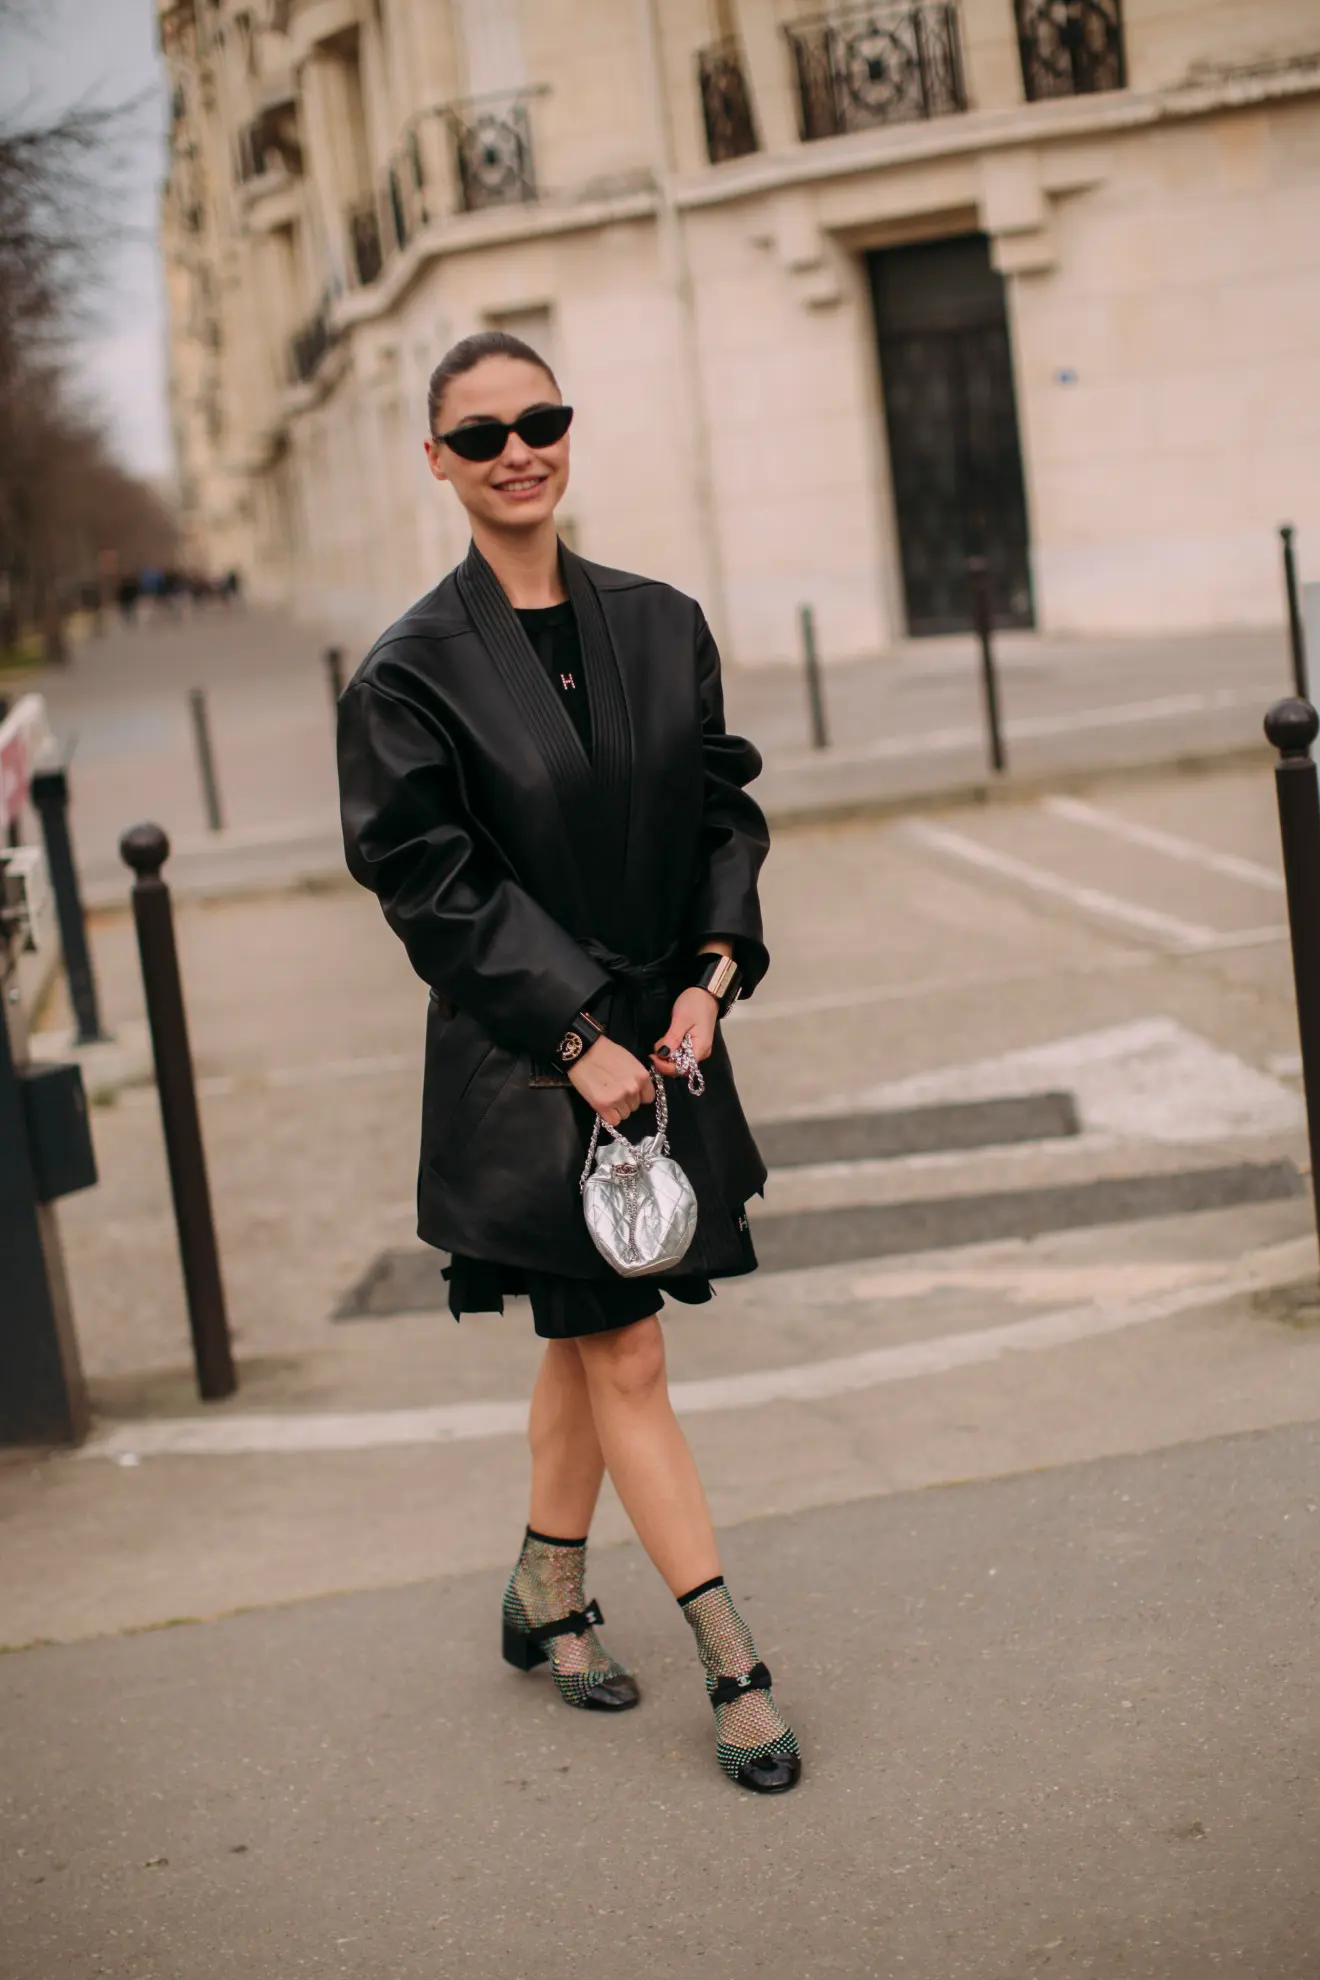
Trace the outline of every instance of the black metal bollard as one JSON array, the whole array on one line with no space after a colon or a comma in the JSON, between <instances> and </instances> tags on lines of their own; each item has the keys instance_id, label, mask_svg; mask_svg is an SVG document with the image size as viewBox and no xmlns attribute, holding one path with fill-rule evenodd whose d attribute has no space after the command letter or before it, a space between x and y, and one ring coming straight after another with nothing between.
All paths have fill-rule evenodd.
<instances>
[{"instance_id":1,"label":"black metal bollard","mask_svg":"<svg viewBox=\"0 0 1320 1980\"><path fill-rule=\"evenodd\" d=\"M34 772L31 784L31 799L41 819L48 868L54 895L70 1001L76 1018L76 1045L88 1045L107 1039L101 1024L98 998L68 818L69 788L67 765L45 767Z\"/></svg>"},{"instance_id":2,"label":"black metal bollard","mask_svg":"<svg viewBox=\"0 0 1320 1980\"><path fill-rule=\"evenodd\" d=\"M343 692L343 650L337 646L330 646L324 649L323 660L326 669L328 685L332 707L332 714L337 714L338 704Z\"/></svg>"},{"instance_id":3,"label":"black metal bollard","mask_svg":"<svg viewBox=\"0 0 1320 1980\"><path fill-rule=\"evenodd\" d=\"M984 557L977 556L966 559L973 620L980 644L983 687L991 766L998 775L1006 771L1006 756L1001 727L997 673L993 649L991 605L988 562Z\"/></svg>"},{"instance_id":4,"label":"black metal bollard","mask_svg":"<svg viewBox=\"0 0 1320 1980\"><path fill-rule=\"evenodd\" d=\"M130 829L120 839L120 854L135 873L132 898L193 1345L199 1392L203 1400L219 1400L237 1388L202 1139L169 890L160 873L169 852L169 839L159 826L146 822Z\"/></svg>"},{"instance_id":5,"label":"black metal bollard","mask_svg":"<svg viewBox=\"0 0 1320 1980\"><path fill-rule=\"evenodd\" d=\"M823 686L818 656L813 607L804 603L799 609L805 671L813 745L817 748L827 748L829 740L826 719Z\"/></svg>"},{"instance_id":6,"label":"black metal bollard","mask_svg":"<svg viewBox=\"0 0 1320 1980\"><path fill-rule=\"evenodd\" d=\"M206 698L203 690L194 688L190 692L189 699L200 778L209 827L212 832L219 832L223 827L223 816L217 781Z\"/></svg>"},{"instance_id":7,"label":"black metal bollard","mask_svg":"<svg viewBox=\"0 0 1320 1980\"><path fill-rule=\"evenodd\" d=\"M1290 649L1296 697L1309 702L1309 679L1304 624L1301 610L1294 543L1295 533L1293 526L1284 524L1279 531L1282 547L1285 589L1288 610Z\"/></svg>"},{"instance_id":8,"label":"black metal bollard","mask_svg":"<svg viewBox=\"0 0 1320 1980\"><path fill-rule=\"evenodd\" d=\"M1287 898L1317 1229L1320 1233L1320 786L1310 748L1320 730L1320 716L1305 699L1286 699L1272 706L1263 722L1267 738L1280 753L1275 772Z\"/></svg>"}]
</instances>

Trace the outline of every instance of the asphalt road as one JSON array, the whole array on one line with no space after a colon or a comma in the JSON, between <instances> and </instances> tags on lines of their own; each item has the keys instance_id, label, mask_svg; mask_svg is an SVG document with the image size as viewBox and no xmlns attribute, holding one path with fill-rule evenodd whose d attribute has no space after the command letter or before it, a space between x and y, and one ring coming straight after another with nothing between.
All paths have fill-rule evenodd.
<instances>
[{"instance_id":1,"label":"asphalt road","mask_svg":"<svg viewBox=\"0 0 1320 1980\"><path fill-rule=\"evenodd\" d=\"M709 1716L680 1618L635 1548L603 1554L593 1578L615 1644L642 1676L644 1707L617 1722L569 1713L541 1677L520 1678L495 1656L500 1576L493 1571L0 1659L5 1848L0 1863L6 1980L183 1980L194 1975L576 1980L606 1971L638 1980L925 1980L1205 1980L1208 1974L1311 1980L1320 1959L1314 1868L1320 1833L1315 1771L1320 1722L1314 1687L1317 1428L1310 1425L971 1486L926 1491L747 1524L729 1536L728 1567L809 1757L797 1794L765 1803L739 1793L713 1766Z\"/></svg>"}]
</instances>

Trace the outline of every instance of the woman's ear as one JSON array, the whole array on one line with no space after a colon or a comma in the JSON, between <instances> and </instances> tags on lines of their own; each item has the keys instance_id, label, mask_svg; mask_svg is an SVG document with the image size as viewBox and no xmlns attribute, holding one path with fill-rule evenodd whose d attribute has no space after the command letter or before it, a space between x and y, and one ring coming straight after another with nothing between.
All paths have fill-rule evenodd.
<instances>
[{"instance_id":1,"label":"woman's ear","mask_svg":"<svg viewBox=\"0 0 1320 1980\"><path fill-rule=\"evenodd\" d=\"M423 445L430 473L438 482L446 482L449 478L441 464L441 453L438 445L433 439L424 439Z\"/></svg>"}]
</instances>

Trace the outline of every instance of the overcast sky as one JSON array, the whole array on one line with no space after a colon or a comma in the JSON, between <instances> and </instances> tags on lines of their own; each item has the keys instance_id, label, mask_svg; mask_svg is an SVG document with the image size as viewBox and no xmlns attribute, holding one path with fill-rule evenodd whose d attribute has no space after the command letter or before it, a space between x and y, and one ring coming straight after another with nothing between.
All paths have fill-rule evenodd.
<instances>
[{"instance_id":1,"label":"overcast sky","mask_svg":"<svg viewBox=\"0 0 1320 1980\"><path fill-rule=\"evenodd\" d=\"M165 390L164 304L155 239L158 191L163 172L166 89L154 39L155 0L34 0L21 29L7 29L0 73L0 114L9 120L19 105L31 115L58 110L80 99L119 104L148 92L149 100L138 119L120 215L126 238L109 244L105 258L98 330L75 354L75 369L84 392L105 419L122 460L138 472L161 476L172 469Z\"/></svg>"}]
</instances>

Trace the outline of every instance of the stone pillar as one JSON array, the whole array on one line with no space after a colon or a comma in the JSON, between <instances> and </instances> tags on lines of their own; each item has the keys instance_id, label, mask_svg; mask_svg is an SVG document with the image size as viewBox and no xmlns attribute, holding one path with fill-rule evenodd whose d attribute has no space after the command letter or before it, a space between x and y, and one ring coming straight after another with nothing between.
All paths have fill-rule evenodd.
<instances>
[{"instance_id":1,"label":"stone pillar","mask_svg":"<svg viewBox=\"0 0 1320 1980\"><path fill-rule=\"evenodd\" d=\"M322 279L319 287L348 288L347 245L344 200L335 134L336 86L335 59L316 49L302 65L299 77L301 130L307 150L306 175L311 192L310 215L321 253L306 257L310 269L319 259ZM316 294L307 299L309 308L315 306Z\"/></svg>"},{"instance_id":2,"label":"stone pillar","mask_svg":"<svg viewBox=\"0 0 1320 1980\"><path fill-rule=\"evenodd\" d=\"M768 0L732 0L733 12L762 147L766 152L779 152L797 146L799 139L796 99L787 43Z\"/></svg>"}]
</instances>

